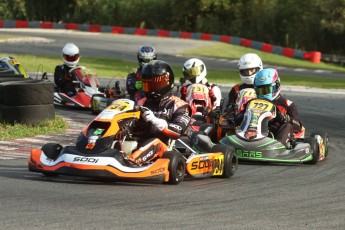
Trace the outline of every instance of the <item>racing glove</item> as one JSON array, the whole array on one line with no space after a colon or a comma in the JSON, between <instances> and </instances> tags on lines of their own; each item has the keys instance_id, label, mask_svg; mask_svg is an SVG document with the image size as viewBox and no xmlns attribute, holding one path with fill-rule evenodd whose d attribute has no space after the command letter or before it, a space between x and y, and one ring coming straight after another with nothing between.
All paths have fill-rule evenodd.
<instances>
[{"instance_id":1,"label":"racing glove","mask_svg":"<svg viewBox=\"0 0 345 230\"><path fill-rule=\"evenodd\" d=\"M141 90L143 87L142 81L136 81L135 86L135 87L137 90Z\"/></svg>"},{"instance_id":2,"label":"racing glove","mask_svg":"<svg viewBox=\"0 0 345 230\"><path fill-rule=\"evenodd\" d=\"M187 94L187 86L182 86L180 92L182 97L183 96L185 98Z\"/></svg>"},{"instance_id":3,"label":"racing glove","mask_svg":"<svg viewBox=\"0 0 345 230\"><path fill-rule=\"evenodd\" d=\"M142 116L144 120L144 121L152 123L157 129L161 131L166 128L168 127L168 126L167 122L163 119L157 118L153 113L151 110L147 110L149 111L145 111Z\"/></svg>"},{"instance_id":4,"label":"racing glove","mask_svg":"<svg viewBox=\"0 0 345 230\"><path fill-rule=\"evenodd\" d=\"M287 114L281 113L283 112L278 111L277 114L277 119L282 123L286 123L290 122L291 119L289 115Z\"/></svg>"},{"instance_id":5,"label":"racing glove","mask_svg":"<svg viewBox=\"0 0 345 230\"><path fill-rule=\"evenodd\" d=\"M209 96L212 102L212 103L216 101L217 99L213 90L211 89L213 88L209 89Z\"/></svg>"}]
</instances>

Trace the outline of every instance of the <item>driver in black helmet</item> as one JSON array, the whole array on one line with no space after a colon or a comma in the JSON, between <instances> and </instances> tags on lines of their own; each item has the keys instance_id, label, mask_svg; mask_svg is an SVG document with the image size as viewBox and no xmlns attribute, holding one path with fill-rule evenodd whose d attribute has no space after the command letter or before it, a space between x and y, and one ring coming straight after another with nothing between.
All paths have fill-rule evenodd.
<instances>
[{"instance_id":1,"label":"driver in black helmet","mask_svg":"<svg viewBox=\"0 0 345 230\"><path fill-rule=\"evenodd\" d=\"M141 80L143 85L142 90L146 97L137 102L139 106L147 107L147 109L142 115L143 120L147 123L151 124L147 130L144 137L139 140L139 144L150 138L158 138L167 144L170 139L179 139L188 127L190 120L190 110L189 105L178 97L173 96L172 90L174 86L174 74L170 65L164 61L154 60L149 63L142 69L141 76ZM143 163L148 162L152 159L146 156L131 156L128 158L134 162L139 162ZM145 161L141 160L145 157Z\"/></svg>"},{"instance_id":2,"label":"driver in black helmet","mask_svg":"<svg viewBox=\"0 0 345 230\"><path fill-rule=\"evenodd\" d=\"M142 83L140 79L140 75L143 68L146 64L153 60L157 60L157 56L155 48L152 46L143 45L145 46L140 46L137 53L137 57L139 66L135 71L129 74L128 75L126 79L126 88L131 100L135 101L136 102L142 98L144 97L144 95L142 91Z\"/></svg>"}]
</instances>

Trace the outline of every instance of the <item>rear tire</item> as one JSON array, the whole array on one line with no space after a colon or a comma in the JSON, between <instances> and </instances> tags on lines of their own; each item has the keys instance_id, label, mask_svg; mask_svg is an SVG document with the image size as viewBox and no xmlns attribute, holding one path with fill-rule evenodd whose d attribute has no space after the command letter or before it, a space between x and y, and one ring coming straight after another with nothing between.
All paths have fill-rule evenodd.
<instances>
[{"instance_id":1,"label":"rear tire","mask_svg":"<svg viewBox=\"0 0 345 230\"><path fill-rule=\"evenodd\" d=\"M170 160L168 169L169 171L169 181L166 183L171 184L178 184L183 181L185 175L186 167L186 163L185 159L181 153L176 151L168 151L163 154L162 158L166 158Z\"/></svg>"},{"instance_id":2,"label":"rear tire","mask_svg":"<svg viewBox=\"0 0 345 230\"><path fill-rule=\"evenodd\" d=\"M17 123L28 124L36 124L41 122L45 120L51 120L55 118L54 104L35 105L17 106L9 106L1 105L0 103L0 120L7 122L11 124Z\"/></svg>"},{"instance_id":3,"label":"rear tire","mask_svg":"<svg viewBox=\"0 0 345 230\"><path fill-rule=\"evenodd\" d=\"M234 175L238 167L238 159L235 153L235 151L233 147L219 144L217 144L213 146L211 150L212 153L218 152L222 152L224 156L224 163L223 174L220 176L223 178L229 178Z\"/></svg>"},{"instance_id":4,"label":"rear tire","mask_svg":"<svg viewBox=\"0 0 345 230\"><path fill-rule=\"evenodd\" d=\"M53 104L54 84L50 82L41 80L26 80L22 81L9 82L0 84L0 104L11 106L38 105Z\"/></svg>"},{"instance_id":5,"label":"rear tire","mask_svg":"<svg viewBox=\"0 0 345 230\"><path fill-rule=\"evenodd\" d=\"M311 161L307 162L304 163L309 164L315 165L316 164L317 164L319 157L319 148L317 140L313 137L308 137L304 139L304 140L305 143L309 143L311 148L313 159Z\"/></svg>"}]
</instances>

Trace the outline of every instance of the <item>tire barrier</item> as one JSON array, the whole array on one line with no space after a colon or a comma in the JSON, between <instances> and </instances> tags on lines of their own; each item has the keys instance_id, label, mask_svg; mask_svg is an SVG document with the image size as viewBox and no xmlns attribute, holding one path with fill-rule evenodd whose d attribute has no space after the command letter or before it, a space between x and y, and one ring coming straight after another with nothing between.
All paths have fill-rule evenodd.
<instances>
[{"instance_id":1,"label":"tire barrier","mask_svg":"<svg viewBox=\"0 0 345 230\"><path fill-rule=\"evenodd\" d=\"M46 120L54 119L55 118L55 114L54 105L52 104L45 104L43 105L36 105L14 106L10 106L0 105L0 114L1 120L11 124L17 123L28 124L36 124Z\"/></svg>"},{"instance_id":2,"label":"tire barrier","mask_svg":"<svg viewBox=\"0 0 345 230\"><path fill-rule=\"evenodd\" d=\"M0 83L0 104L11 106L32 105L53 104L54 100L53 96L54 92L54 85L50 82L39 80L30 80L28 81L19 81Z\"/></svg>"},{"instance_id":3,"label":"tire barrier","mask_svg":"<svg viewBox=\"0 0 345 230\"><path fill-rule=\"evenodd\" d=\"M16 123L31 124L36 124L48 119L54 119L55 115L53 93L54 95L54 84L48 81L27 79L22 78L20 79L8 77L0 77L0 122L3 122L12 124Z\"/></svg>"},{"instance_id":4,"label":"tire barrier","mask_svg":"<svg viewBox=\"0 0 345 230\"><path fill-rule=\"evenodd\" d=\"M70 23L60 23L46 22L14 20L0 20L0 28L31 28L52 29L56 29L77 30L91 32L101 32L121 34L126 34L144 36L171 37L175 38L207 40L212 41L217 41L246 47L256 49L261 51L298 59L308 60L315 63L320 63L321 59L321 52L315 51L310 51L310 52L283 47L238 37L233 36L202 33L195 32L197 33L178 31L172 31L153 29L136 28L113 26L93 25Z\"/></svg>"}]
</instances>

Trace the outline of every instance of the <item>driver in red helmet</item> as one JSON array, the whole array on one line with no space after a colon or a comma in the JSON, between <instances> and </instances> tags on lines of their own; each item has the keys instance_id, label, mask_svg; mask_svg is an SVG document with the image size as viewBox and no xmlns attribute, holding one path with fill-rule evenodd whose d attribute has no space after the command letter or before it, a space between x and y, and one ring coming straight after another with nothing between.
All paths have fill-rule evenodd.
<instances>
[{"instance_id":1,"label":"driver in red helmet","mask_svg":"<svg viewBox=\"0 0 345 230\"><path fill-rule=\"evenodd\" d=\"M174 86L174 74L170 65L163 61L159 60L155 60L148 63L141 71L142 90L146 97L138 101L138 105L146 108L142 115L143 120L150 125L147 129L145 136L142 136L138 142L142 143L151 138L158 138L162 141L168 144L171 139L179 139L188 127L190 120L190 110L189 105L178 97L174 96L172 91ZM137 156L130 155L129 159L134 162L142 164L151 160L155 156L150 157L141 155Z\"/></svg>"},{"instance_id":2,"label":"driver in red helmet","mask_svg":"<svg viewBox=\"0 0 345 230\"><path fill-rule=\"evenodd\" d=\"M69 96L73 96L77 94L75 87L73 83L73 77L69 72L70 70L78 65L80 59L79 54L79 49L75 44L71 43L66 43L62 50L62 56L64 63L64 64L56 66L54 73L54 82L61 92L66 94Z\"/></svg>"}]
</instances>

